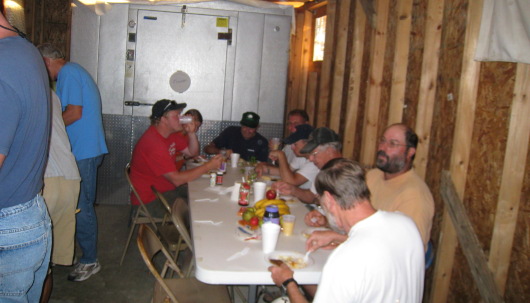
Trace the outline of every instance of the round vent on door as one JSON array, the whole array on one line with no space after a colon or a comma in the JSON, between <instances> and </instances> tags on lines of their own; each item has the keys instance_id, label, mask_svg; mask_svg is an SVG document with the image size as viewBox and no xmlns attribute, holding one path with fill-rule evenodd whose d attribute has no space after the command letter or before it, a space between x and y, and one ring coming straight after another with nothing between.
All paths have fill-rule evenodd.
<instances>
[{"instance_id":1,"label":"round vent on door","mask_svg":"<svg viewBox=\"0 0 530 303\"><path fill-rule=\"evenodd\" d=\"M191 84L191 80L188 74L182 71L176 71L176 72L172 74L169 80L170 87L176 92L181 93L182 93L188 90Z\"/></svg>"}]
</instances>

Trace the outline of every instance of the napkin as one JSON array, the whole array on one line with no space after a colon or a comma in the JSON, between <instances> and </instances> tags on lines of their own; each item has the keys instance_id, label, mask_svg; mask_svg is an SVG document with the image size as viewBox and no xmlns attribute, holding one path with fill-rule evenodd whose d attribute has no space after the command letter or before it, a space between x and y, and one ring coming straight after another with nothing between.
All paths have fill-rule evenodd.
<instances>
[{"instance_id":1,"label":"napkin","mask_svg":"<svg viewBox=\"0 0 530 303\"><path fill-rule=\"evenodd\" d=\"M239 258L246 255L249 251L250 249L249 247L245 247L244 249L238 252L237 252L231 256L226 259L226 261L231 261Z\"/></svg>"},{"instance_id":2,"label":"napkin","mask_svg":"<svg viewBox=\"0 0 530 303\"><path fill-rule=\"evenodd\" d=\"M213 199L209 198L204 198L202 199L196 199L193 201L198 202L216 202L220 199L216 198Z\"/></svg>"},{"instance_id":3,"label":"napkin","mask_svg":"<svg viewBox=\"0 0 530 303\"><path fill-rule=\"evenodd\" d=\"M215 222L211 220L194 220L195 223L209 224L217 226L222 224L224 222L222 221L215 221Z\"/></svg>"}]
</instances>

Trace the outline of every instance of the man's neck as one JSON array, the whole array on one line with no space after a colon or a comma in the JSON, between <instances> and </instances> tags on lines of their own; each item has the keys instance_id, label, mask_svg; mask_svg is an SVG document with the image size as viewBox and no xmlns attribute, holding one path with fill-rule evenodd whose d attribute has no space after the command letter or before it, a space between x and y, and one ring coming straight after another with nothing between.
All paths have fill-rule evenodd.
<instances>
[{"instance_id":1,"label":"man's neck","mask_svg":"<svg viewBox=\"0 0 530 303\"><path fill-rule=\"evenodd\" d=\"M400 176L406 173L411 170L411 168L413 167L409 166L407 167L401 171L392 174L384 172L384 179L386 180L390 180Z\"/></svg>"},{"instance_id":2,"label":"man's neck","mask_svg":"<svg viewBox=\"0 0 530 303\"><path fill-rule=\"evenodd\" d=\"M16 36L18 35L12 26L7 21L4 16L0 13L0 25L9 29L7 29L0 27L0 39L7 38L7 37Z\"/></svg>"},{"instance_id":3,"label":"man's neck","mask_svg":"<svg viewBox=\"0 0 530 303\"><path fill-rule=\"evenodd\" d=\"M364 201L359 203L355 205L356 206L348 210L344 211L343 216L342 216L345 223L344 226L344 230L348 233L354 225L367 218L374 214L377 210L374 208L369 200Z\"/></svg>"}]
</instances>

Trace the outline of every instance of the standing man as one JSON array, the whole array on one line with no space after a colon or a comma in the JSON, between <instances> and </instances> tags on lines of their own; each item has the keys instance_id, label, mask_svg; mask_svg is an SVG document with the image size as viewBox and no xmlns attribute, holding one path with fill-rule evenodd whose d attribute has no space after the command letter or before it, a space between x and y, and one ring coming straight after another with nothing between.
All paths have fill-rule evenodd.
<instances>
[{"instance_id":1,"label":"standing man","mask_svg":"<svg viewBox=\"0 0 530 303\"><path fill-rule=\"evenodd\" d=\"M0 302L39 302L43 284L48 268L52 244L51 223L43 198L39 194L43 184L43 176L47 157L50 122L49 100L50 98L49 83L46 69L38 52L32 44L21 36L24 35L9 24L0 11L0 172L0 248Z\"/></svg>"},{"instance_id":2,"label":"standing man","mask_svg":"<svg viewBox=\"0 0 530 303\"><path fill-rule=\"evenodd\" d=\"M256 131L259 127L260 116L253 112L245 112L240 122L241 126L230 126L223 130L220 135L204 148L205 153L212 154L216 154L220 153L221 149L226 149L228 157L232 152L239 153L242 159L249 161L254 157L257 161L266 162L268 158L268 140Z\"/></svg>"},{"instance_id":3,"label":"standing man","mask_svg":"<svg viewBox=\"0 0 530 303\"><path fill-rule=\"evenodd\" d=\"M300 154L305 154L312 163L320 170L329 160L342 157L341 149L342 147L338 134L326 127L322 127L313 130L304 147L300 150ZM281 194L294 196L304 203L318 203L316 192L313 185L310 189L303 189L283 181L280 181L273 184L272 188L279 191Z\"/></svg>"},{"instance_id":4,"label":"standing man","mask_svg":"<svg viewBox=\"0 0 530 303\"><path fill-rule=\"evenodd\" d=\"M412 168L418 141L418 137L413 130L403 124L393 124L388 127L379 140L376 164L377 168L370 170L367 174L367 183L372 195L374 208L389 211L399 211L412 218L420 232L425 251L429 242L434 212L434 203L432 195L428 187ZM312 211L306 216L305 223L311 226L326 225L325 217L316 211ZM346 239L344 235L336 234L335 243L339 243Z\"/></svg>"},{"instance_id":5,"label":"standing man","mask_svg":"<svg viewBox=\"0 0 530 303\"><path fill-rule=\"evenodd\" d=\"M376 210L370 203L370 192L365 181L363 169L353 161L340 158L329 161L322 169L315 181L316 190L320 198L320 203L333 228L347 233L347 240L332 252L323 268L320 283L313 302L402 302L419 303L422 299L424 276L424 263L421 239L413 220L402 214ZM293 277L293 272L285 263L280 266L269 266L274 284L285 287L291 303L307 302ZM313 251L329 244L310 236L306 243L307 251Z\"/></svg>"},{"instance_id":6,"label":"standing man","mask_svg":"<svg viewBox=\"0 0 530 303\"><path fill-rule=\"evenodd\" d=\"M63 111L62 115L81 177L80 192L78 206L80 210L76 218L76 239L83 253L74 269L68 276L68 280L80 282L99 272L101 268L97 258L97 220L94 205L96 196L97 170L102 162L104 154L108 153L103 129L100 94L96 84L87 71L77 63L67 62L60 50L49 44L42 44L38 48L44 59L50 78L57 81L56 90L62 104Z\"/></svg>"}]
</instances>

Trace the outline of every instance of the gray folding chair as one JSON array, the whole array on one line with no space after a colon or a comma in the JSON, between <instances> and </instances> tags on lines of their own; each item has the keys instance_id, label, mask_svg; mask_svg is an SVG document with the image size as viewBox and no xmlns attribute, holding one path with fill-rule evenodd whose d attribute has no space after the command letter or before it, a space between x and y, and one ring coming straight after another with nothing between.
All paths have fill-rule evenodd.
<instances>
[{"instance_id":1,"label":"gray folding chair","mask_svg":"<svg viewBox=\"0 0 530 303\"><path fill-rule=\"evenodd\" d=\"M128 237L122 254L120 262L120 267L123 262L129 246L134 231L137 225L140 224L150 223L155 231L158 231L157 223L162 223L165 219L161 218L152 217L138 193L132 183L129 175L130 173L130 165L128 162L125 168L125 176L130 187L132 191L138 200L140 204L137 210L133 215L130 224L130 229Z\"/></svg>"},{"instance_id":2,"label":"gray folding chair","mask_svg":"<svg viewBox=\"0 0 530 303\"><path fill-rule=\"evenodd\" d=\"M211 285L203 283L194 278L185 278L177 264L173 260L170 255L154 232L147 225L143 224L139 227L137 242L141 255L148 268L156 279L153 295L153 303L164 303L170 301L174 303L208 303L212 302L221 303L227 303L231 302L226 286L220 285ZM165 257L165 262L160 272L153 262L153 257L161 251ZM166 273L169 268L180 275L180 278L165 278Z\"/></svg>"}]
</instances>

